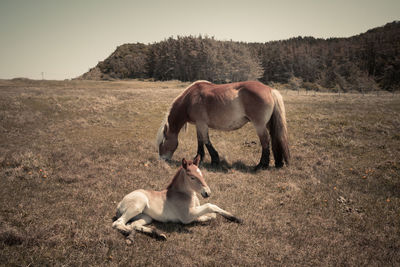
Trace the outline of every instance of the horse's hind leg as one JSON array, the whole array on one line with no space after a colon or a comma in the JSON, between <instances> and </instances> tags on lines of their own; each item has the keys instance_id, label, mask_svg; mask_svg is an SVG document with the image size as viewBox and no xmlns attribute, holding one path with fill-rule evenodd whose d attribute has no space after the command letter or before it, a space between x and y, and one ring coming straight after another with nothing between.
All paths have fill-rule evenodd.
<instances>
[{"instance_id":1,"label":"horse's hind leg","mask_svg":"<svg viewBox=\"0 0 400 267\"><path fill-rule=\"evenodd\" d=\"M198 142L199 145L198 150L198 154L200 150L203 154L200 154L201 158L202 156L204 157L204 151L203 144L205 144L209 153L211 157L211 161L212 165L219 165L220 161L219 155L218 153L212 145L209 138L208 130L208 126L202 123L197 123L196 126ZM201 150L200 148L201 145Z\"/></svg>"},{"instance_id":2,"label":"horse's hind leg","mask_svg":"<svg viewBox=\"0 0 400 267\"><path fill-rule=\"evenodd\" d=\"M283 167L283 155L282 140L278 139L281 138L272 132L275 130L273 130L275 126L273 125L275 122L271 120L268 124L268 126L271 136L272 150L274 157L275 162L275 166L276 168L280 168Z\"/></svg>"},{"instance_id":3,"label":"horse's hind leg","mask_svg":"<svg viewBox=\"0 0 400 267\"><path fill-rule=\"evenodd\" d=\"M270 155L270 140L268 132L266 126L256 126L257 135L259 136L259 137L262 148L262 153L259 164L255 167L256 170L261 169L266 169L269 167Z\"/></svg>"}]
</instances>

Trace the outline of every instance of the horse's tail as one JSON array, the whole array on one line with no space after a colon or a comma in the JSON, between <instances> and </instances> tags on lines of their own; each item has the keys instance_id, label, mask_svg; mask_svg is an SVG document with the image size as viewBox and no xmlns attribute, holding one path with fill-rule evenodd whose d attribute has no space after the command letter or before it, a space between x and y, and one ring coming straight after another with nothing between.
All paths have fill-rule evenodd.
<instances>
[{"instance_id":1,"label":"horse's tail","mask_svg":"<svg viewBox=\"0 0 400 267\"><path fill-rule=\"evenodd\" d=\"M287 128L286 121L286 114L284 105L283 100L281 95L278 90L273 89L272 94L274 101L274 107L272 115L269 123L269 127L271 138L272 144L272 148L274 155L275 161L277 166L283 165L283 159L287 165L289 165L290 157Z\"/></svg>"}]
</instances>

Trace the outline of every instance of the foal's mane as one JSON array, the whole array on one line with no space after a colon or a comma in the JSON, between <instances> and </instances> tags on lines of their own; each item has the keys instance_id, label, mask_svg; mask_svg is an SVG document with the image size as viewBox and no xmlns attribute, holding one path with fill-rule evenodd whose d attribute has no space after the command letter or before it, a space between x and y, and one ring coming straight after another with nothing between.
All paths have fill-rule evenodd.
<instances>
[{"instance_id":1,"label":"foal's mane","mask_svg":"<svg viewBox=\"0 0 400 267\"><path fill-rule=\"evenodd\" d=\"M196 84L201 82L210 83L211 85L211 82L204 80L198 80L189 85L189 86L185 88L185 90L180 93L173 101L168 111L165 115L165 116L157 133L156 142L156 147L158 150L159 145L163 142L164 136L163 132L164 128L165 125L169 126L168 123L168 117L172 108L174 104L177 100L180 97L190 88ZM184 127L186 131L187 128L186 123Z\"/></svg>"},{"instance_id":2,"label":"foal's mane","mask_svg":"<svg viewBox=\"0 0 400 267\"><path fill-rule=\"evenodd\" d=\"M184 169L181 165L178 170L174 176L171 180L167 187L167 189L171 189L174 186L178 179L181 173ZM187 164L188 166L194 163L192 162L194 161L189 160L187 160Z\"/></svg>"},{"instance_id":3,"label":"foal's mane","mask_svg":"<svg viewBox=\"0 0 400 267\"><path fill-rule=\"evenodd\" d=\"M167 189L171 189L174 185L179 177L182 170L183 169L182 166L181 166L176 173L169 183L167 187Z\"/></svg>"}]
</instances>

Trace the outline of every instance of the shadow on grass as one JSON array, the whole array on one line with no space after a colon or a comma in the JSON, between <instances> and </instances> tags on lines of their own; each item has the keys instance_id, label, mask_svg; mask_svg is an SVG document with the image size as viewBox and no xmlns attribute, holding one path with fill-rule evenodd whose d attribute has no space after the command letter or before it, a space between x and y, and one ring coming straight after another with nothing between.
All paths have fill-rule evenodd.
<instances>
[{"instance_id":1,"label":"shadow on grass","mask_svg":"<svg viewBox=\"0 0 400 267\"><path fill-rule=\"evenodd\" d=\"M215 223L215 219L205 222L193 222L189 224L185 224L177 222L178 223L170 222L165 223L163 222L154 221L150 224L146 226L154 229L157 233L162 234L169 234L173 233L186 234L193 234L193 232L190 228L197 226L208 226ZM120 232L127 240L128 244L131 244L134 240L133 235L138 234L142 234L159 241L165 241L165 236L161 238L153 233L149 233L139 232L134 230L133 232L129 233ZM132 220L127 223L129 224L132 223Z\"/></svg>"},{"instance_id":2,"label":"shadow on grass","mask_svg":"<svg viewBox=\"0 0 400 267\"><path fill-rule=\"evenodd\" d=\"M211 164L210 162L202 162L199 167L206 169L207 171L214 172L228 173L231 170L240 171L238 172L247 173L256 173L264 170L260 169L256 170L254 166L249 166L244 163L241 161L237 161L231 164L230 164L225 160L220 160L222 161L218 164L220 165ZM181 162L176 160L170 160L166 161L170 166L171 167L177 167L181 166ZM269 167L267 170L275 169L275 167Z\"/></svg>"},{"instance_id":3,"label":"shadow on grass","mask_svg":"<svg viewBox=\"0 0 400 267\"><path fill-rule=\"evenodd\" d=\"M162 232L167 233L175 233L192 234L193 232L190 228L197 226L208 226L212 224L213 220L206 222L193 222L188 224L169 222L166 223L155 221L152 222L153 227Z\"/></svg>"}]
</instances>

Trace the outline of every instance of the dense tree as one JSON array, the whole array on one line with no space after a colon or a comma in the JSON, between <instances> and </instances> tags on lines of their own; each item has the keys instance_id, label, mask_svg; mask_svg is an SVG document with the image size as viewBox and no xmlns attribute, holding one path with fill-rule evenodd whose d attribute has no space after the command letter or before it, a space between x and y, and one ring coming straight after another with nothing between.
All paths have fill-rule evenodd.
<instances>
[{"instance_id":1,"label":"dense tree","mask_svg":"<svg viewBox=\"0 0 400 267\"><path fill-rule=\"evenodd\" d=\"M147 45L141 44L126 44L117 48L115 52L81 77L87 79L96 79L153 78L159 80L178 79L184 81L191 81L202 79L218 83L259 79L264 82L279 82L293 84L293 79L301 80L307 88L316 88L323 87L342 91L357 90L362 92L380 89L392 91L400 89L400 22L395 22L370 30L365 33L349 38L342 38L318 39L311 37L297 37L286 40L263 43L248 43L228 41L218 41L213 38L200 36L196 37L192 36L169 38L163 41Z\"/></svg>"}]
</instances>

